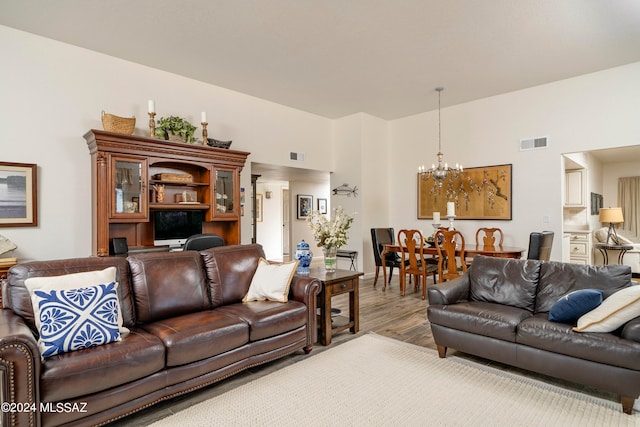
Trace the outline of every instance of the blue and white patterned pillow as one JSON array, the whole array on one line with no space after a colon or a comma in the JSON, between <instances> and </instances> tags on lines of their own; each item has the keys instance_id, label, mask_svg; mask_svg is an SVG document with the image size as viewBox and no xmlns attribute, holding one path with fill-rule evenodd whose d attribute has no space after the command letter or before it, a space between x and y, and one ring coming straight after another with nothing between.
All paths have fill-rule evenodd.
<instances>
[{"instance_id":1,"label":"blue and white patterned pillow","mask_svg":"<svg viewBox=\"0 0 640 427\"><path fill-rule=\"evenodd\" d=\"M115 281L110 283L69 290L35 290L33 294L34 306L38 306L36 322L40 336L38 343L42 357L48 357L54 355L109 343L121 339L118 324L118 308L117 285Z\"/></svg>"}]
</instances>

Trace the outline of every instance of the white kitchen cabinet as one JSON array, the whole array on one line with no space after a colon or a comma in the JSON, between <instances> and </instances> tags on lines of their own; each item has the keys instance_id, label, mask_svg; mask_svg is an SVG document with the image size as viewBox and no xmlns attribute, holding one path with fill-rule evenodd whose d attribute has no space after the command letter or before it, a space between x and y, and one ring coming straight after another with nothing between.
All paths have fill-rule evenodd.
<instances>
[{"instance_id":1,"label":"white kitchen cabinet","mask_svg":"<svg viewBox=\"0 0 640 427\"><path fill-rule=\"evenodd\" d=\"M581 169L582 170L567 170L565 173L565 206L570 207L586 207L585 196L585 171Z\"/></svg>"}]
</instances>

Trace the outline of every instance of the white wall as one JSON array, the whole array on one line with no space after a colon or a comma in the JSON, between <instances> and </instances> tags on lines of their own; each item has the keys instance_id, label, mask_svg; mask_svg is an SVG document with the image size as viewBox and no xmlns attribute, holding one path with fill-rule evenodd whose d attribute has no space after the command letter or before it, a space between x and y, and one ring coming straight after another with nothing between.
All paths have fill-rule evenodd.
<instances>
[{"instance_id":1,"label":"white wall","mask_svg":"<svg viewBox=\"0 0 640 427\"><path fill-rule=\"evenodd\" d=\"M23 261L31 259L56 259L91 255L91 205L90 155L82 135L92 128L102 129L100 115L102 110L121 116L135 115L137 119L136 134L144 135L148 130L147 100L155 99L158 117L172 115L183 116L195 124L199 122L200 111L207 111L209 120L208 135L218 139L233 140L232 148L252 152L242 173L242 186L250 190L250 165L252 161L300 167L289 160L289 151L305 151L305 168L332 170L331 158L326 156L325 146L332 140L332 123L328 119L211 85L5 27L0 25L0 47L5 59L0 70L0 127L3 133L0 143L0 161L38 164L38 192L39 226L27 228L0 228L0 233L20 246L12 255ZM246 243L251 239L250 203L246 202L242 222L242 241Z\"/></svg>"},{"instance_id":2,"label":"white wall","mask_svg":"<svg viewBox=\"0 0 640 427\"><path fill-rule=\"evenodd\" d=\"M358 268L362 270L363 236L363 220L362 201L363 187L362 171L363 167L362 150L363 140L364 114L354 114L335 121L334 126L334 138L335 150L334 155L335 171L330 178L330 184L331 190L346 184L350 188L356 187L356 195L342 194L332 194L330 215L334 208L342 207L344 211L354 217L349 234L349 239L347 243L342 249L354 250L359 252ZM340 265L341 269L349 265Z\"/></svg>"},{"instance_id":3,"label":"white wall","mask_svg":"<svg viewBox=\"0 0 640 427\"><path fill-rule=\"evenodd\" d=\"M91 250L90 157L82 135L91 128L101 128L100 114L102 110L123 116L135 115L138 119L137 134L146 134L146 100L155 99L159 116L181 115L197 124L201 110L209 115L209 135L219 139L233 139L233 148L252 152L242 175L242 186L250 190L250 165L252 161L333 172L331 188L346 182L361 188L358 198L330 197L329 208L340 203L346 210L360 212L348 245L360 248L363 255L371 257L368 228L380 226L430 228L429 222L416 220L416 171L419 164L434 162L437 149L437 111L428 112L388 122L361 113L334 121L204 83L0 26L0 44L5 60L0 68L0 124L4 134L0 142L0 160L39 164L39 226L30 228L0 228L1 233L20 246L13 255L22 259L51 259L90 255ZM640 144L640 62L625 66L446 108L442 112L442 134L445 159L451 163L461 162L467 167L513 163L513 221L494 222L507 233L505 244L526 247L530 230L554 229L559 241L562 229L561 178L561 153ZM535 136L549 136L549 149L525 152L518 151L518 140ZM295 207L292 202L292 237L312 240L305 222L295 219ZM290 183L292 201L298 193L317 196L313 183ZM488 221L456 221L456 226L469 236ZM250 215L242 218L242 242L250 241ZM305 164L289 161L289 151L305 152ZM372 261L360 259L366 274L372 271ZM560 259L560 245L554 245L553 259ZM551 222L543 223L543 216L549 216Z\"/></svg>"},{"instance_id":4,"label":"white wall","mask_svg":"<svg viewBox=\"0 0 640 427\"><path fill-rule=\"evenodd\" d=\"M389 199L390 185L388 177L390 172L388 134L389 122L364 113L359 113L336 120L334 124L335 163L336 171L331 177L331 188L346 184L358 187L357 196L333 195L331 199L334 206L341 206L349 213L354 213L354 222L349 234L349 243L343 248L358 251L358 269L369 275L376 271L373 256L370 229L389 227ZM340 266L347 269L351 264L345 264Z\"/></svg>"},{"instance_id":5,"label":"white wall","mask_svg":"<svg viewBox=\"0 0 640 427\"><path fill-rule=\"evenodd\" d=\"M476 227L493 225L501 227L505 232L505 245L526 247L530 231L553 230L557 235L552 253L552 259L561 260L562 210L562 153L640 144L640 62L630 65L442 109L442 140L445 159L450 163L461 162L467 167L513 163L513 198L512 221L456 221L456 225L466 236L473 236ZM419 163L432 164L437 150L437 110L393 121L390 125L391 167L389 178L392 189L389 202L391 225L396 228L409 227L428 229L428 222L416 220L416 171ZM519 139L548 135L549 149L519 152ZM549 223L542 222L545 215L550 217Z\"/></svg>"}]
</instances>

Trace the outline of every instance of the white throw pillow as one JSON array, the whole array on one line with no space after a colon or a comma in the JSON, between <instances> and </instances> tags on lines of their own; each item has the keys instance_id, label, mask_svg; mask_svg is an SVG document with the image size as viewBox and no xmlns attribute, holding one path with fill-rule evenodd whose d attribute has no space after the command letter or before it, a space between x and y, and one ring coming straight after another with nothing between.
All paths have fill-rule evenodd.
<instances>
[{"instance_id":1,"label":"white throw pillow","mask_svg":"<svg viewBox=\"0 0 640 427\"><path fill-rule=\"evenodd\" d=\"M260 258L257 269L253 277L248 291L242 301L244 302L266 300L281 302L287 302L290 284L293 277L297 269L298 261L294 261L281 264L269 264L267 260Z\"/></svg>"},{"instance_id":2,"label":"white throw pillow","mask_svg":"<svg viewBox=\"0 0 640 427\"><path fill-rule=\"evenodd\" d=\"M34 291L39 290L47 291L58 290L64 291L103 284L108 284L115 281L117 271L116 267L108 267L103 270L83 272L57 276L35 277L29 278L25 280L25 285L29 292L36 321L36 327L40 329L39 320L39 310L38 306L34 301ZM129 332L128 328L124 327L121 309L118 301L118 318L117 320L120 334L125 334Z\"/></svg>"},{"instance_id":3,"label":"white throw pillow","mask_svg":"<svg viewBox=\"0 0 640 427\"><path fill-rule=\"evenodd\" d=\"M608 227L604 227L594 231L594 237L596 241L597 242L602 243L606 242L608 233Z\"/></svg>"},{"instance_id":4,"label":"white throw pillow","mask_svg":"<svg viewBox=\"0 0 640 427\"><path fill-rule=\"evenodd\" d=\"M610 332L615 330L633 318L640 316L640 285L633 285L616 292L604 300L600 306L578 318L577 326L572 329L577 332Z\"/></svg>"}]
</instances>

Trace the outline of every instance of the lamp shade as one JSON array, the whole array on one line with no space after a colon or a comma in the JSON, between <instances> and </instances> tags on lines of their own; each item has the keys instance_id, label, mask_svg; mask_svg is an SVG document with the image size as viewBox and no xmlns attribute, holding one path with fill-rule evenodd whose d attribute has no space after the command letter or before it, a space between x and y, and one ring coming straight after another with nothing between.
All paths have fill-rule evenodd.
<instances>
[{"instance_id":1,"label":"lamp shade","mask_svg":"<svg viewBox=\"0 0 640 427\"><path fill-rule=\"evenodd\" d=\"M622 210L620 207L615 207L613 208L601 208L599 212L599 221L606 223L620 223L624 222Z\"/></svg>"}]
</instances>

